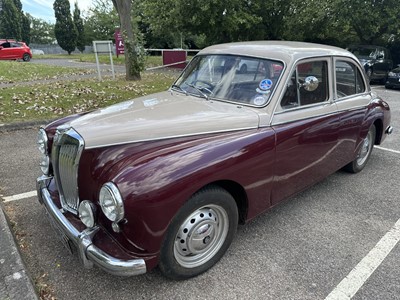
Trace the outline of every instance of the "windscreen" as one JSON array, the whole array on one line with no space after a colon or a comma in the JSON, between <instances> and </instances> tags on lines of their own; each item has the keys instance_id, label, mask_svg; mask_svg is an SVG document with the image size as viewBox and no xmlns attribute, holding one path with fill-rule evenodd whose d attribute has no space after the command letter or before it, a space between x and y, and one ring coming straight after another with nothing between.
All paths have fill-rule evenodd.
<instances>
[{"instance_id":1,"label":"windscreen","mask_svg":"<svg viewBox=\"0 0 400 300\"><path fill-rule=\"evenodd\" d=\"M204 55L195 57L188 66L173 86L173 89L200 97L211 98L217 100L226 101L255 106L263 106L267 105L280 77L284 66L281 62L265 59L228 55Z\"/></svg>"}]
</instances>

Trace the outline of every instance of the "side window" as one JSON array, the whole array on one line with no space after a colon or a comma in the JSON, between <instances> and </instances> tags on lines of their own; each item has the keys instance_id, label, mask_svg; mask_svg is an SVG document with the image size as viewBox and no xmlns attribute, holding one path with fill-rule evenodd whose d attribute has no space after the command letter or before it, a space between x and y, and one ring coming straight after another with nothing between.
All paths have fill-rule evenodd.
<instances>
[{"instance_id":1,"label":"side window","mask_svg":"<svg viewBox=\"0 0 400 300\"><path fill-rule=\"evenodd\" d=\"M362 75L357 67L352 63L344 61L337 60L335 68L336 76L336 93L338 98L342 98L347 96L361 93L365 91L365 86Z\"/></svg>"},{"instance_id":2,"label":"side window","mask_svg":"<svg viewBox=\"0 0 400 300\"><path fill-rule=\"evenodd\" d=\"M283 97L281 101L281 107L285 109L319 103L324 102L329 99L328 88L328 67L326 61L315 61L300 64L297 66L290 79Z\"/></svg>"}]
</instances>

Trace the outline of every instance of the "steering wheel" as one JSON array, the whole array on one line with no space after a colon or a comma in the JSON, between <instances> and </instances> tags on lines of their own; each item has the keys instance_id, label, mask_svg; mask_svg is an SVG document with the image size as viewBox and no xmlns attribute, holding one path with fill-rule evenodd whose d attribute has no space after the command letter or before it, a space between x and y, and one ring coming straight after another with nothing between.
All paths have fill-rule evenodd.
<instances>
[{"instance_id":1,"label":"steering wheel","mask_svg":"<svg viewBox=\"0 0 400 300\"><path fill-rule=\"evenodd\" d=\"M214 85L213 85L209 82L199 79L198 79L194 81L193 82L192 84L198 88L198 89L206 91L211 94L213 93L212 90L214 89ZM200 84L198 87L197 83L201 83Z\"/></svg>"}]
</instances>

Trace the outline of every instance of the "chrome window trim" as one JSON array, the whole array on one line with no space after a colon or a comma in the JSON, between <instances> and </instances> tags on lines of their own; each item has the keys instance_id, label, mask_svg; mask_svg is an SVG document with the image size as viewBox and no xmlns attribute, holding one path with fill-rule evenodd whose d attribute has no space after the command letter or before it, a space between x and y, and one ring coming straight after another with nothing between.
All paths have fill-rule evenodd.
<instances>
[{"instance_id":1,"label":"chrome window trim","mask_svg":"<svg viewBox=\"0 0 400 300\"><path fill-rule=\"evenodd\" d=\"M369 84L366 79L365 73L365 69L361 68L360 64L353 59L349 57L334 56L333 59L332 69L333 75L333 81L334 101L337 102L347 98L362 95L366 95L371 93L371 89ZM363 92L346 96L347 97L338 98L337 95L337 91L336 84L337 80L336 75L336 63L337 61L341 61L350 63L354 65L358 70L361 74L363 81L365 89Z\"/></svg>"},{"instance_id":2,"label":"chrome window trim","mask_svg":"<svg viewBox=\"0 0 400 300\"><path fill-rule=\"evenodd\" d=\"M333 104L333 101L328 99L327 101L321 102L305 105L300 106L286 109L282 111L275 112L274 116L275 115L279 115L290 112L302 110L306 110L307 109L321 106L322 107L328 105Z\"/></svg>"},{"instance_id":3,"label":"chrome window trim","mask_svg":"<svg viewBox=\"0 0 400 300\"><path fill-rule=\"evenodd\" d=\"M329 70L332 69L334 56L330 56L322 55L321 56L315 55L317 56L301 58L294 61L290 70L287 70L287 77L285 81L284 85L280 91L280 95L277 97L275 105L272 111L272 115L270 125L272 125L273 121L274 115L284 113L295 110L300 109L304 109L315 106L331 104L334 100L333 95L333 80L329 77L333 76ZM315 61L326 61L328 70L327 71L328 81L327 90L328 98L323 102L317 103L286 109L281 106L281 102L284 96L288 84L290 79L293 72L296 71L297 75L297 66L300 64L309 62L313 62Z\"/></svg>"},{"instance_id":4,"label":"chrome window trim","mask_svg":"<svg viewBox=\"0 0 400 300\"><path fill-rule=\"evenodd\" d=\"M336 103L338 103L342 102L347 101L352 98L360 96L370 96L370 92L363 92L361 93L350 95L345 96L347 97L337 98L333 101ZM336 93L336 90L335 91Z\"/></svg>"},{"instance_id":5,"label":"chrome window trim","mask_svg":"<svg viewBox=\"0 0 400 300\"><path fill-rule=\"evenodd\" d=\"M306 117L290 120L284 121L273 123L272 122L271 126L275 126L280 125L287 124L300 121L306 120L318 117L324 117L333 115L337 115L337 111L332 111L334 112L330 112L318 114L308 116L304 116Z\"/></svg>"}]
</instances>

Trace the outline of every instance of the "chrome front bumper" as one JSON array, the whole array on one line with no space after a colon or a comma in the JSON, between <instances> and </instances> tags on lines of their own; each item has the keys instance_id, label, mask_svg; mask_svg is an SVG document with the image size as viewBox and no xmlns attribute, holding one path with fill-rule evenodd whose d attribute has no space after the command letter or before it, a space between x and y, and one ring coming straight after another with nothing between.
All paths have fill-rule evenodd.
<instances>
[{"instance_id":1,"label":"chrome front bumper","mask_svg":"<svg viewBox=\"0 0 400 300\"><path fill-rule=\"evenodd\" d=\"M85 268L91 268L96 265L110 274L122 276L129 276L138 275L146 273L146 265L144 259L122 260L109 255L97 247L92 243L92 239L99 229L98 227L88 228L81 232L76 229L68 220L60 209L54 204L47 187L51 178L43 175L37 179L37 190L39 202L44 205L48 214L57 227L75 245L79 256Z\"/></svg>"}]
</instances>

